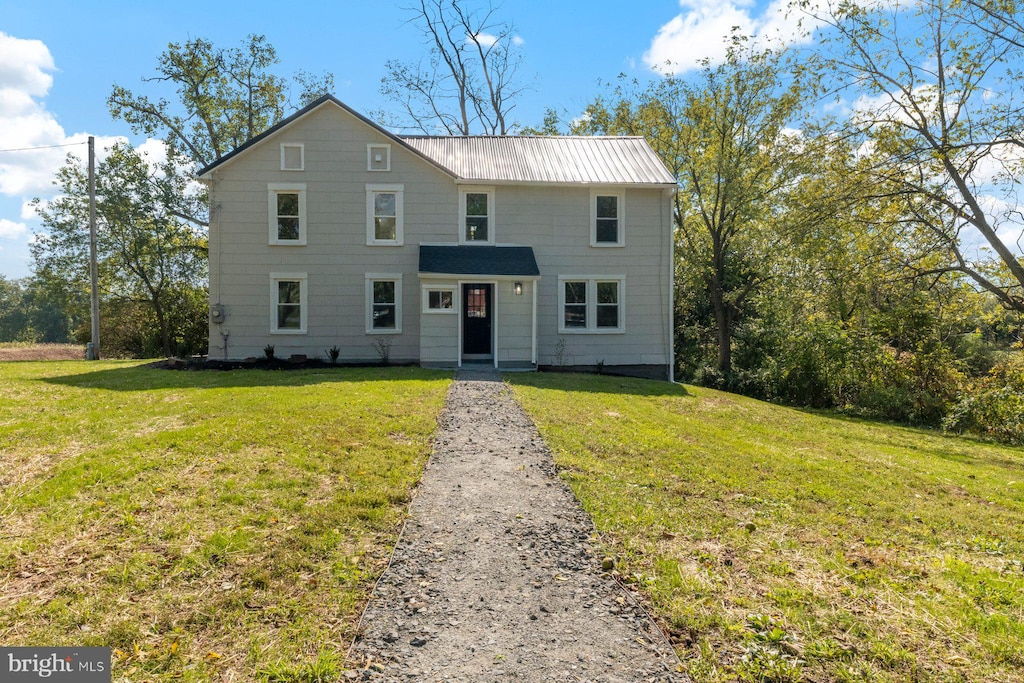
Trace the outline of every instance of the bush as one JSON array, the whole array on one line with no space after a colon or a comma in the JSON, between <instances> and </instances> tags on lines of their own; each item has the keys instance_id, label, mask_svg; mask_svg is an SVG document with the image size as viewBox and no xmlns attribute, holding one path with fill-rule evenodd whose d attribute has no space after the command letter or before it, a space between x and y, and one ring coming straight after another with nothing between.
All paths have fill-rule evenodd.
<instances>
[{"instance_id":1,"label":"bush","mask_svg":"<svg viewBox=\"0 0 1024 683\"><path fill-rule=\"evenodd\" d=\"M968 433L1016 445L1024 445L1024 352L1017 352L996 365L987 376L967 385L943 422L943 428L956 433Z\"/></svg>"}]
</instances>

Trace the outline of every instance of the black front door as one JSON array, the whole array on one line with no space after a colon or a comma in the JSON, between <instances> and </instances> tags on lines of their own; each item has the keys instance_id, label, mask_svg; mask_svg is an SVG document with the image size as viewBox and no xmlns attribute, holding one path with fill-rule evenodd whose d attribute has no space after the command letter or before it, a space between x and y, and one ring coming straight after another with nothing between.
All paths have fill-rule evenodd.
<instances>
[{"instance_id":1,"label":"black front door","mask_svg":"<svg viewBox=\"0 0 1024 683\"><path fill-rule=\"evenodd\" d=\"M463 314L463 356L480 358L492 356L492 333L491 329L492 313L492 285L486 284L464 284L462 290Z\"/></svg>"}]
</instances>

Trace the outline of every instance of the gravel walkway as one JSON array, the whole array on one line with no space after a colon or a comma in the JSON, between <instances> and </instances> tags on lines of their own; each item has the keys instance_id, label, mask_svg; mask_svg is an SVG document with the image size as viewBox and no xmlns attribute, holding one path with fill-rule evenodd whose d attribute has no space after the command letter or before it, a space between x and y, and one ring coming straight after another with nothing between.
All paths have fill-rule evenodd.
<instances>
[{"instance_id":1,"label":"gravel walkway","mask_svg":"<svg viewBox=\"0 0 1024 683\"><path fill-rule=\"evenodd\" d=\"M676 670L679 661L645 614L602 569L588 539L593 532L591 521L555 473L552 458L536 429L495 373L461 371L450 391L432 458L411 507L411 518L365 612L362 631L349 654L349 678L394 681L686 681Z\"/></svg>"}]
</instances>

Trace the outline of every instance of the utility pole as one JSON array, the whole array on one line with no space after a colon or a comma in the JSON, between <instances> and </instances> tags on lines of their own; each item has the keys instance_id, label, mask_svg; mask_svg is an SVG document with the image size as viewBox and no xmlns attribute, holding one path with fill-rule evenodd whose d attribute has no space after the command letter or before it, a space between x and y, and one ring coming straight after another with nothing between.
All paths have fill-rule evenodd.
<instances>
[{"instance_id":1,"label":"utility pole","mask_svg":"<svg viewBox=\"0 0 1024 683\"><path fill-rule=\"evenodd\" d=\"M99 321L99 304L98 281L97 252L96 208L95 175L95 141L93 136L88 137L88 166L90 257L91 305L91 340L87 352L87 358L91 360L98 360L100 356Z\"/></svg>"}]
</instances>

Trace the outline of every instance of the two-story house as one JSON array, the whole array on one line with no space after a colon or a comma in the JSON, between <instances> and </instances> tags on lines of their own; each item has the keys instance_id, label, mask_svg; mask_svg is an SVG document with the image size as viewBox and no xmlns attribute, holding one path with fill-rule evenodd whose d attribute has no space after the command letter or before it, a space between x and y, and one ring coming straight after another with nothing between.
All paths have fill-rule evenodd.
<instances>
[{"instance_id":1,"label":"two-story house","mask_svg":"<svg viewBox=\"0 0 1024 683\"><path fill-rule=\"evenodd\" d=\"M340 347L342 362L372 362L387 354L392 362L416 362L429 367L458 367L467 362L485 362L501 369L532 369L545 366L602 367L605 372L672 378L672 197L677 183L642 137L440 137L396 136L327 95L200 171L210 196L210 360L259 357L270 344L278 357L323 357L327 348Z\"/></svg>"}]
</instances>

